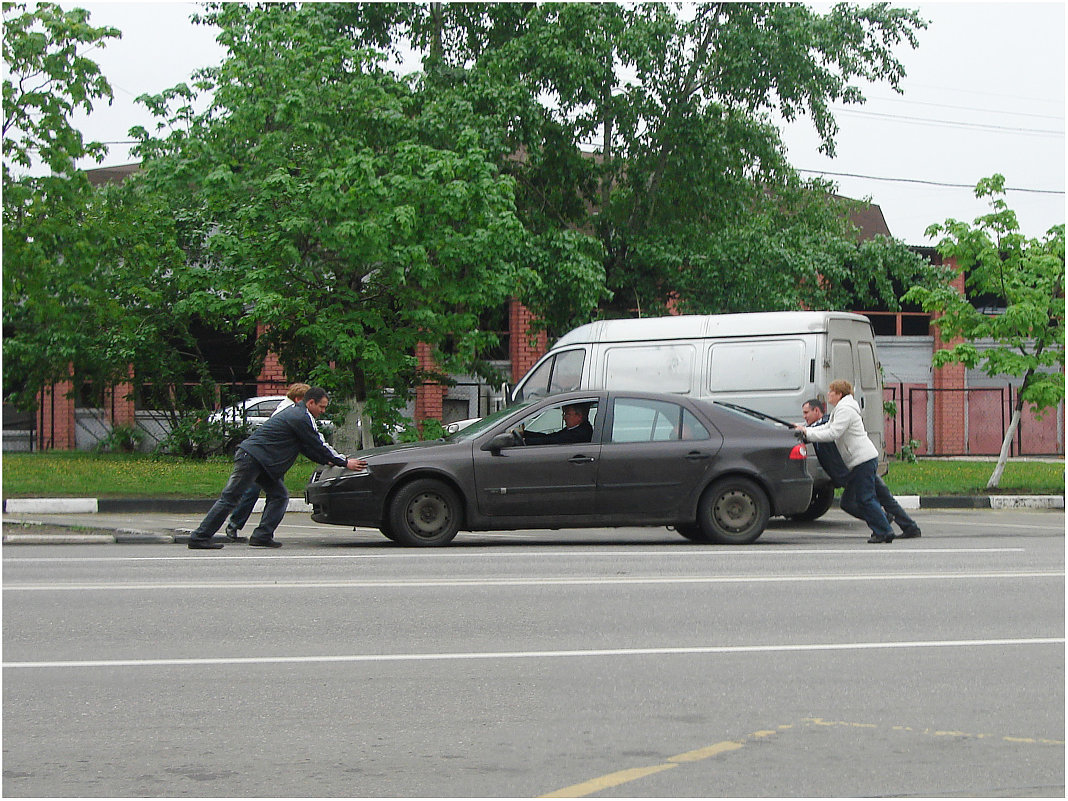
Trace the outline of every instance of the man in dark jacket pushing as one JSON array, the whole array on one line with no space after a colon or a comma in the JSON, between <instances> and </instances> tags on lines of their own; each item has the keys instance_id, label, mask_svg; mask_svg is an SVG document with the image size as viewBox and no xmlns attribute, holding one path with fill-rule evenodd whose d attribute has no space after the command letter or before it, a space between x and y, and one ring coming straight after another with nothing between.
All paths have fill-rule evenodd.
<instances>
[{"instance_id":1,"label":"man in dark jacket pushing","mask_svg":"<svg viewBox=\"0 0 1068 801\"><path fill-rule=\"evenodd\" d=\"M211 539L254 481L266 492L265 507L259 524L248 539L251 546L276 548L282 545L274 539L274 532L286 513L289 496L282 478L301 453L318 464L331 464L361 471L367 464L363 460L342 455L327 444L318 431L315 421L326 410L329 400L324 389L312 386L306 393L303 401L269 418L238 446L231 475L219 498L190 537L188 547L192 549L220 549L224 544Z\"/></svg>"}]
</instances>

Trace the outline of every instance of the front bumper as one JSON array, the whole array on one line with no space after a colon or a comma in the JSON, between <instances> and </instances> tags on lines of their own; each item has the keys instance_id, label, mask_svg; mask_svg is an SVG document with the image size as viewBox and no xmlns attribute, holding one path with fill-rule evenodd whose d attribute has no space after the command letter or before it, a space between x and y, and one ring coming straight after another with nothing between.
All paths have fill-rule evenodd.
<instances>
[{"instance_id":1,"label":"front bumper","mask_svg":"<svg viewBox=\"0 0 1068 801\"><path fill-rule=\"evenodd\" d=\"M379 527L381 520L381 507L375 496L370 478L367 474L340 473L332 476L326 471L317 471L312 477L304 491L305 501L312 506L312 520L319 523L338 525Z\"/></svg>"}]
</instances>

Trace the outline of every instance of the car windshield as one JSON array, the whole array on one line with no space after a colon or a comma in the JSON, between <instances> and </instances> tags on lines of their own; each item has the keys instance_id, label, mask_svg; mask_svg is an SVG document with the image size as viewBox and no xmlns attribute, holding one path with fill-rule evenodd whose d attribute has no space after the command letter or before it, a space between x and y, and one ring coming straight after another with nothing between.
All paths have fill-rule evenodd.
<instances>
[{"instance_id":1,"label":"car windshield","mask_svg":"<svg viewBox=\"0 0 1068 801\"><path fill-rule=\"evenodd\" d=\"M540 399L534 398L502 409L477 421L446 438L450 442L462 442L471 440L495 425L502 419L530 406Z\"/></svg>"}]
</instances>

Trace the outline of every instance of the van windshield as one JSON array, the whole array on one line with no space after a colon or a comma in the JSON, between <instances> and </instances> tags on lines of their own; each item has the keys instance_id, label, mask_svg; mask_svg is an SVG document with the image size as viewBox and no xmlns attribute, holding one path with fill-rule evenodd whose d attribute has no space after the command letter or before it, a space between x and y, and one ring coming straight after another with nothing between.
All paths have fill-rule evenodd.
<instances>
[{"instance_id":1,"label":"van windshield","mask_svg":"<svg viewBox=\"0 0 1068 801\"><path fill-rule=\"evenodd\" d=\"M517 401L527 399L539 398L579 389L585 360L585 349L579 348L551 354L535 367L520 384L513 399Z\"/></svg>"}]
</instances>

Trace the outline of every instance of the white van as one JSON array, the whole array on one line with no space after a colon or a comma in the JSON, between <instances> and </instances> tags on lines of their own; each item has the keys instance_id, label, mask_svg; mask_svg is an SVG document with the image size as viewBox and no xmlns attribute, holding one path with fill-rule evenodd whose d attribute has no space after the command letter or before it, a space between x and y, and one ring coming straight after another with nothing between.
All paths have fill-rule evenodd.
<instances>
[{"instance_id":1,"label":"white van","mask_svg":"<svg viewBox=\"0 0 1068 801\"><path fill-rule=\"evenodd\" d=\"M798 311L715 315L697 315L600 321L581 326L562 336L517 384L512 394L513 401L578 389L623 389L668 392L735 403L786 421L802 422L800 410L805 400L819 396L826 404L826 391L831 379L850 380L864 417L865 428L880 453L881 468L885 472L883 393L881 372L871 325L866 317L846 312ZM809 468L816 481L811 508L794 519L815 519L827 511L833 497L833 487L811 452Z\"/></svg>"}]
</instances>

